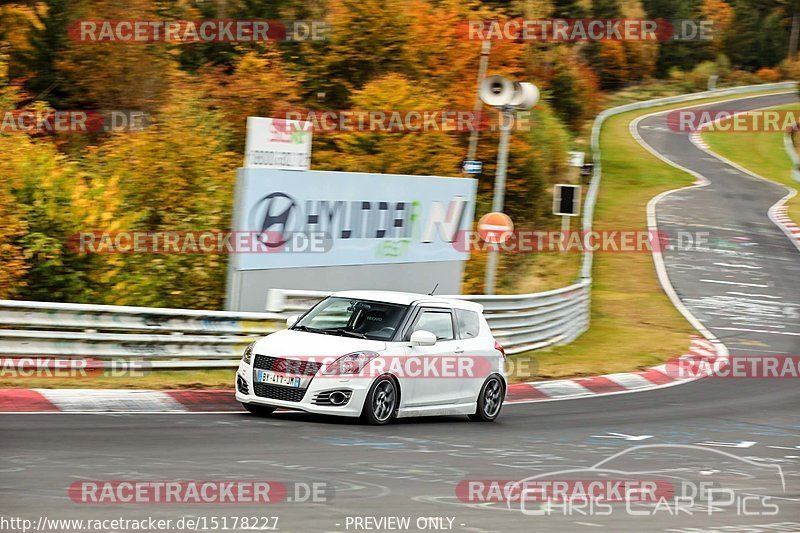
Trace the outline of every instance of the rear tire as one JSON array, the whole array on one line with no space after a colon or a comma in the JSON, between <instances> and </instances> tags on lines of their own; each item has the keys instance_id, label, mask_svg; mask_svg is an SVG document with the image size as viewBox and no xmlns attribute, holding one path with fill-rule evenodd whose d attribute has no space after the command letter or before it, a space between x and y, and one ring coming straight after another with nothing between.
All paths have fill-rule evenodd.
<instances>
[{"instance_id":1,"label":"rear tire","mask_svg":"<svg viewBox=\"0 0 800 533\"><path fill-rule=\"evenodd\" d=\"M277 409L274 407L264 405L245 403L242 402L242 405L246 410L255 415L262 416L269 416Z\"/></svg>"},{"instance_id":2,"label":"rear tire","mask_svg":"<svg viewBox=\"0 0 800 533\"><path fill-rule=\"evenodd\" d=\"M478 422L492 422L497 418L500 412L505 394L504 386L502 381L497 375L491 375L485 382L478 396L476 413L469 415L470 420Z\"/></svg>"},{"instance_id":3,"label":"rear tire","mask_svg":"<svg viewBox=\"0 0 800 533\"><path fill-rule=\"evenodd\" d=\"M387 375L378 378L371 387L365 399L361 417L364 422L371 425L384 425L390 422L395 416L399 400L399 387L394 379Z\"/></svg>"}]
</instances>

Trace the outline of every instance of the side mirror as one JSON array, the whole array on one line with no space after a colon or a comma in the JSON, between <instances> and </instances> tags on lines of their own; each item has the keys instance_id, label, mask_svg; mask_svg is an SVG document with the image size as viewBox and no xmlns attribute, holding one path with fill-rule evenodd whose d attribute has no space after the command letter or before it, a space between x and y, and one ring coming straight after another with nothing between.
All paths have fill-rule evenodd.
<instances>
[{"instance_id":1,"label":"side mirror","mask_svg":"<svg viewBox=\"0 0 800 533\"><path fill-rule=\"evenodd\" d=\"M290 328L298 321L299 317L298 315L291 315L293 316L289 316L286 320L286 328Z\"/></svg>"},{"instance_id":2,"label":"side mirror","mask_svg":"<svg viewBox=\"0 0 800 533\"><path fill-rule=\"evenodd\" d=\"M436 344L437 340L435 335L431 332L423 330L419 330L414 332L413 332L410 338L411 344L415 346L432 346Z\"/></svg>"}]
</instances>

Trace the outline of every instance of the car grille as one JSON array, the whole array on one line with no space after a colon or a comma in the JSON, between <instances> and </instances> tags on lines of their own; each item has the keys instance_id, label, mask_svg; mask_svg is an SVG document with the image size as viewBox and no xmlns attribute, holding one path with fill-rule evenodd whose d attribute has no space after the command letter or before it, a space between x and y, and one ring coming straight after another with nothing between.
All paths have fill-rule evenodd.
<instances>
[{"instance_id":1,"label":"car grille","mask_svg":"<svg viewBox=\"0 0 800 533\"><path fill-rule=\"evenodd\" d=\"M300 402L304 397L306 389L256 382L256 369L268 370L276 372L284 372L292 374L312 376L316 374L322 363L292 359L275 358L263 355L255 355L253 366L254 367L253 386L255 396L292 402Z\"/></svg>"},{"instance_id":2,"label":"car grille","mask_svg":"<svg viewBox=\"0 0 800 533\"><path fill-rule=\"evenodd\" d=\"M296 388L270 384L262 383L254 383L253 386L255 394L260 397L280 400L294 402L298 402L302 400L305 394L306 390L301 388Z\"/></svg>"},{"instance_id":3,"label":"car grille","mask_svg":"<svg viewBox=\"0 0 800 533\"><path fill-rule=\"evenodd\" d=\"M255 355L254 368L279 372L284 372L292 374L307 375L314 376L322 365L320 362L291 359L276 358L263 355Z\"/></svg>"}]
</instances>

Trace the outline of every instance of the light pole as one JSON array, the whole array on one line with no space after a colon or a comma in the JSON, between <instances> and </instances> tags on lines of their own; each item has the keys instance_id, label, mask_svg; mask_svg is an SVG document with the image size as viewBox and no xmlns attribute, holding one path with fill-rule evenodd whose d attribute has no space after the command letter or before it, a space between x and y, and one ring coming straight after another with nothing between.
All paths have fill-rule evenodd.
<instances>
[{"instance_id":1,"label":"light pole","mask_svg":"<svg viewBox=\"0 0 800 533\"><path fill-rule=\"evenodd\" d=\"M480 88L485 76L488 65L489 56L491 49L491 40L483 40L482 45L481 56L479 65L478 82L478 87L479 91L476 96L473 116L476 118L480 116L481 107ZM475 124L470 136L467 158L468 161L475 160L477 151L479 131L479 123Z\"/></svg>"},{"instance_id":2,"label":"light pole","mask_svg":"<svg viewBox=\"0 0 800 533\"><path fill-rule=\"evenodd\" d=\"M504 207L504 200L510 132L515 111L531 109L539 99L539 92L536 86L530 83L524 83L513 82L501 76L491 76L483 81L479 90L479 96L483 102L499 109L501 118L499 143L492 206L492 212L502 212ZM485 294L492 295L495 291L497 262L498 258L496 249L490 249L487 261L487 267L485 277Z\"/></svg>"}]
</instances>

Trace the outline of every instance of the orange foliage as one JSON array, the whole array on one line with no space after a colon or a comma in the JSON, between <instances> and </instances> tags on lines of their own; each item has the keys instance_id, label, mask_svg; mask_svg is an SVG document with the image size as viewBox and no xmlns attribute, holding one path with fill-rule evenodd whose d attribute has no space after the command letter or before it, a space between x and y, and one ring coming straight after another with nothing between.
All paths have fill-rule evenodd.
<instances>
[{"instance_id":1,"label":"orange foliage","mask_svg":"<svg viewBox=\"0 0 800 533\"><path fill-rule=\"evenodd\" d=\"M721 51L724 46L725 41L724 37L731 26L734 15L734 8L724 0L704 0L701 9L702 18L706 20L710 20L714 22L712 47L717 51Z\"/></svg>"}]
</instances>

